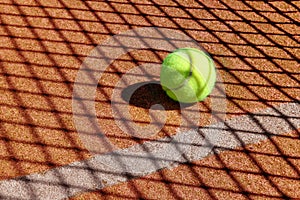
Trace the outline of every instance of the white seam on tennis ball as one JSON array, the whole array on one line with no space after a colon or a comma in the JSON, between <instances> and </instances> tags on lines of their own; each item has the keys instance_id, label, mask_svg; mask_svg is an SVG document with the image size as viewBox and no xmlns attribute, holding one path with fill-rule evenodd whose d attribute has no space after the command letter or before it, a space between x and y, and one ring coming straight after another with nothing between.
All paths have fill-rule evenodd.
<instances>
[{"instance_id":1,"label":"white seam on tennis ball","mask_svg":"<svg viewBox=\"0 0 300 200\"><path fill-rule=\"evenodd\" d=\"M174 57L175 56L177 56L183 59L188 63L189 63L190 69L189 68L189 73L187 77L185 77L182 75L184 78L184 79L178 86L173 88L169 87L168 86L167 90L175 91L180 89L185 86L189 79L192 75L192 63L190 59L190 57L186 52L182 52L182 51L177 50L173 52L170 54L175 53Z\"/></svg>"},{"instance_id":2,"label":"white seam on tennis ball","mask_svg":"<svg viewBox=\"0 0 300 200\"><path fill-rule=\"evenodd\" d=\"M206 77L203 73L203 70L199 69L199 72L205 79L204 78L205 82L204 89L209 91L206 91L209 93L214 86L216 82L208 81L213 78L215 81L216 77L216 74L214 61L213 60L206 52L202 51L201 52L201 53L206 59L208 63L209 73ZM200 65L199 68L201 67Z\"/></svg>"},{"instance_id":3,"label":"white seam on tennis ball","mask_svg":"<svg viewBox=\"0 0 300 200\"><path fill-rule=\"evenodd\" d=\"M200 95L201 97L201 93L209 93L213 87L215 83L209 80L213 77L212 76L211 72L214 71L215 69L214 63L213 65L211 65L213 61L212 60L205 52L197 49L189 48L184 48L184 49L192 51L191 53L185 52L190 55L189 57L194 69L192 72L193 74L195 73L194 70L201 78L202 81L203 79L203 84L205 85L201 85L201 91L196 91L197 95L198 100ZM200 66L201 64L200 60L201 61L203 62L202 56L205 57L205 61L206 60L208 65L205 64L205 66ZM205 70L207 68L210 72L207 76L203 74L203 70ZM192 53L200 53L201 58L196 58L199 56L196 56ZM214 80L216 79L214 75ZM207 66L209 66L208 67L204 67Z\"/></svg>"}]
</instances>

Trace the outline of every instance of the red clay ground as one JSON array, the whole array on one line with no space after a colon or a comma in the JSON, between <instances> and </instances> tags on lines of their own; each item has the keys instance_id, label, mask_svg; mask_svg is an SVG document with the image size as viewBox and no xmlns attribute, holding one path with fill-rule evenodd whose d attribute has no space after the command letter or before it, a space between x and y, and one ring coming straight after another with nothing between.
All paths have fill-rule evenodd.
<instances>
[{"instance_id":1,"label":"red clay ground","mask_svg":"<svg viewBox=\"0 0 300 200\"><path fill-rule=\"evenodd\" d=\"M155 0L145 1L96 1L58 0L54 1L38 0L0 0L0 61L1 66L0 77L0 121L0 176L2 180L46 170L78 160L86 159L91 156L80 141L72 120L72 88L78 70L83 60L95 46L111 36L133 28L144 27L162 27L177 30L190 36L199 42L214 59L225 83L227 99L227 119L259 109L263 109L276 104L299 101L300 88L299 83L300 75L299 52L300 48L299 21L300 1L272 1L268 3L261 1L186 1L182 0L166 1ZM214 155L193 163L179 166L172 170L165 169L149 175L95 192L78 195L71 199L134 199L138 198L151 199L234 199L267 199L300 198L300 150L299 129L291 133L286 133L286 137L275 137L271 140ZM125 55L116 61L99 82L96 107L98 117L112 142L121 148L133 145L137 142L117 128L111 115L109 100L112 92L112 88L127 70L142 63L153 62L160 64L167 52L144 50ZM162 131L154 139L174 132L181 122L177 109L168 111L168 122ZM144 124L149 122L148 110L131 104L130 108L135 120L140 119ZM199 103L202 113L200 126L207 124L209 97L205 102Z\"/></svg>"}]
</instances>

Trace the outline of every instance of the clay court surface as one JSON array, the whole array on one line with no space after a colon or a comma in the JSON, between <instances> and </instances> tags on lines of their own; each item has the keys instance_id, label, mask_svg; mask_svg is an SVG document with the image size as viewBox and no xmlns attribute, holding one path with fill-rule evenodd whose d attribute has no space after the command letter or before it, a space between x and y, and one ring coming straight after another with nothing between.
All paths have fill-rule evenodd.
<instances>
[{"instance_id":1,"label":"clay court surface","mask_svg":"<svg viewBox=\"0 0 300 200\"><path fill-rule=\"evenodd\" d=\"M166 28L184 34L193 39L211 55L222 78L226 94L226 122L245 115L255 119L257 112L264 113L266 109L274 109L273 114L287 125L274 133L268 130L280 125L267 120L262 123L258 120L253 120L267 138L253 143L239 145L232 149L215 145L210 154L203 159L186 162L166 168L138 177L127 177L129 180L108 185L100 189L82 188L78 194L73 194L69 198L73 200L88 199L285 199L290 198L300 199L300 110L299 106L300 94L300 43L300 1L231 1L153 0L146 1L128 0L99 1L93 0L82 1L76 0L0 0L0 121L0 185L10 180L36 173L45 174L49 170L79 161L90 159L94 156L81 141L73 121L72 104L72 93L77 73L85 59L96 46L113 36L132 29L151 27ZM118 149L130 148L134 145L143 144L146 140L135 138L119 129L111 112L111 97L115 86L123 75L136 66L148 63L160 64L168 52L152 49L139 49L123 55L114 61L104 73L98 84L95 102L98 123L111 143ZM174 135L181 122L178 105L167 98L158 85L148 85L138 90L128 104L132 121L142 127L150 123L149 108L155 103L160 103L166 107L167 119L164 128L148 140L150 141ZM42 194L31 188L23 196L22 191L12 184L9 192L0 190L0 199L40 199ZM211 96L198 104L201 115L198 126L203 127L209 124ZM72 184L65 183L63 174L60 178L60 184L67 190L73 188ZM284 113L277 110L282 105L287 105L288 109ZM228 126L228 130L234 133L236 128ZM246 134L261 134L253 130ZM60 198L66 199L68 193ZM93 168L89 172L93 176ZM77 180L76 174L72 179Z\"/></svg>"}]
</instances>

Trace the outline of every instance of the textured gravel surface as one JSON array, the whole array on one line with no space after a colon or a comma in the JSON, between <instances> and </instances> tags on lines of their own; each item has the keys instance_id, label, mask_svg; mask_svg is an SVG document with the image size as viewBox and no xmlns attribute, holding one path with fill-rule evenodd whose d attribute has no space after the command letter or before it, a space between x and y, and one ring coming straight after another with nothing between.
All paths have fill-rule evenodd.
<instances>
[{"instance_id":1,"label":"textured gravel surface","mask_svg":"<svg viewBox=\"0 0 300 200\"><path fill-rule=\"evenodd\" d=\"M41 174L34 174L19 178L0 182L0 189L2 197L11 197L19 199L39 199L47 200L62 199L86 191L106 188L131 179L129 176L137 178L137 182L144 178L139 178L155 172L164 168L173 171L180 168L179 163L193 162L203 159L211 154L212 152L219 153L223 150L234 150L238 147L245 145L263 142L271 136L279 135L285 138L287 133L300 128L300 106L295 103L282 104L274 109L267 109L261 112L257 112L254 118L246 115L234 118L223 123L218 123L205 127L201 128L202 136L196 131L190 131L182 133L178 133L169 141L165 139L156 141L146 142L141 145L137 145L109 153L97 155L90 159L70 164L59 168L55 168ZM293 197L299 196L296 188ZM219 150L212 150L211 145ZM282 118L279 113L288 117ZM204 135L207 140L202 140Z\"/></svg>"},{"instance_id":2,"label":"textured gravel surface","mask_svg":"<svg viewBox=\"0 0 300 200\"><path fill-rule=\"evenodd\" d=\"M129 0L99 1L57 0L53 1L39 0L0 0L0 122L0 179L4 181L36 173L44 173L53 168L88 159L92 159L92 155L81 140L74 125L72 113L72 92L77 73L85 57L99 44L115 35L134 28L153 27L167 28L184 34L192 38L211 55L222 78L226 93L226 120L233 120L242 115L246 115L257 120L244 126L243 123L232 128L236 131L248 131L249 127L261 127L252 131L254 135L266 127L272 127L271 133L277 135L257 143L229 149L218 147L213 149L217 154L170 169L165 169L94 192L89 192L73 197L73 199L134 199L138 198L151 199L244 199L251 198L256 199L299 198L300 179L300 156L299 129L290 125L289 116L300 117L295 108L283 113L277 113L282 122L273 123L273 116L261 117L256 114L274 106L287 105L295 105L299 107L300 94L299 33L299 1L233 1L221 0L197 1L183 0L165 1L157 0L143 1ZM159 64L168 52L150 49L144 49L130 52L121 56L110 65L98 83L95 108L99 125L111 143L118 149L128 148L148 141L135 139L118 127L112 113L110 101L115 86L123 75L135 66L147 63ZM181 121L178 104L170 101L156 84L150 84L139 89L129 102L130 120L142 126L151 122L148 109L154 104L160 103L166 108L166 122L163 128L150 139L157 140L168 135L175 136ZM202 128L210 124L210 109L212 96L197 105L201 114L198 126ZM0 190L0 198L10 199L4 195L10 190ZM34 193L27 189L27 198L35 199ZM10 188L13 194L21 196L16 192L18 185ZM88 185L92 182L81 180L79 176L77 182ZM58 187L56 195L65 192ZM60 177L60 181L64 181L64 177Z\"/></svg>"}]
</instances>

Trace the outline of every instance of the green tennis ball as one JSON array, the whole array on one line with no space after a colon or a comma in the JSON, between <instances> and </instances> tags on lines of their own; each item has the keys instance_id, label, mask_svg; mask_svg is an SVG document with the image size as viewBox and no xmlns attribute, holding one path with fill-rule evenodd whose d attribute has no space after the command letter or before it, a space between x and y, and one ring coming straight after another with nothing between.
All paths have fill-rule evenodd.
<instances>
[{"instance_id":1,"label":"green tennis ball","mask_svg":"<svg viewBox=\"0 0 300 200\"><path fill-rule=\"evenodd\" d=\"M184 103L192 103L204 100L211 92L215 84L216 80L216 72L214 63L212 59L208 54L203 51L193 48L180 48L169 54L167 56L163 61L161 70L160 75L160 82L164 91L166 91L166 94L172 99Z\"/></svg>"}]
</instances>

